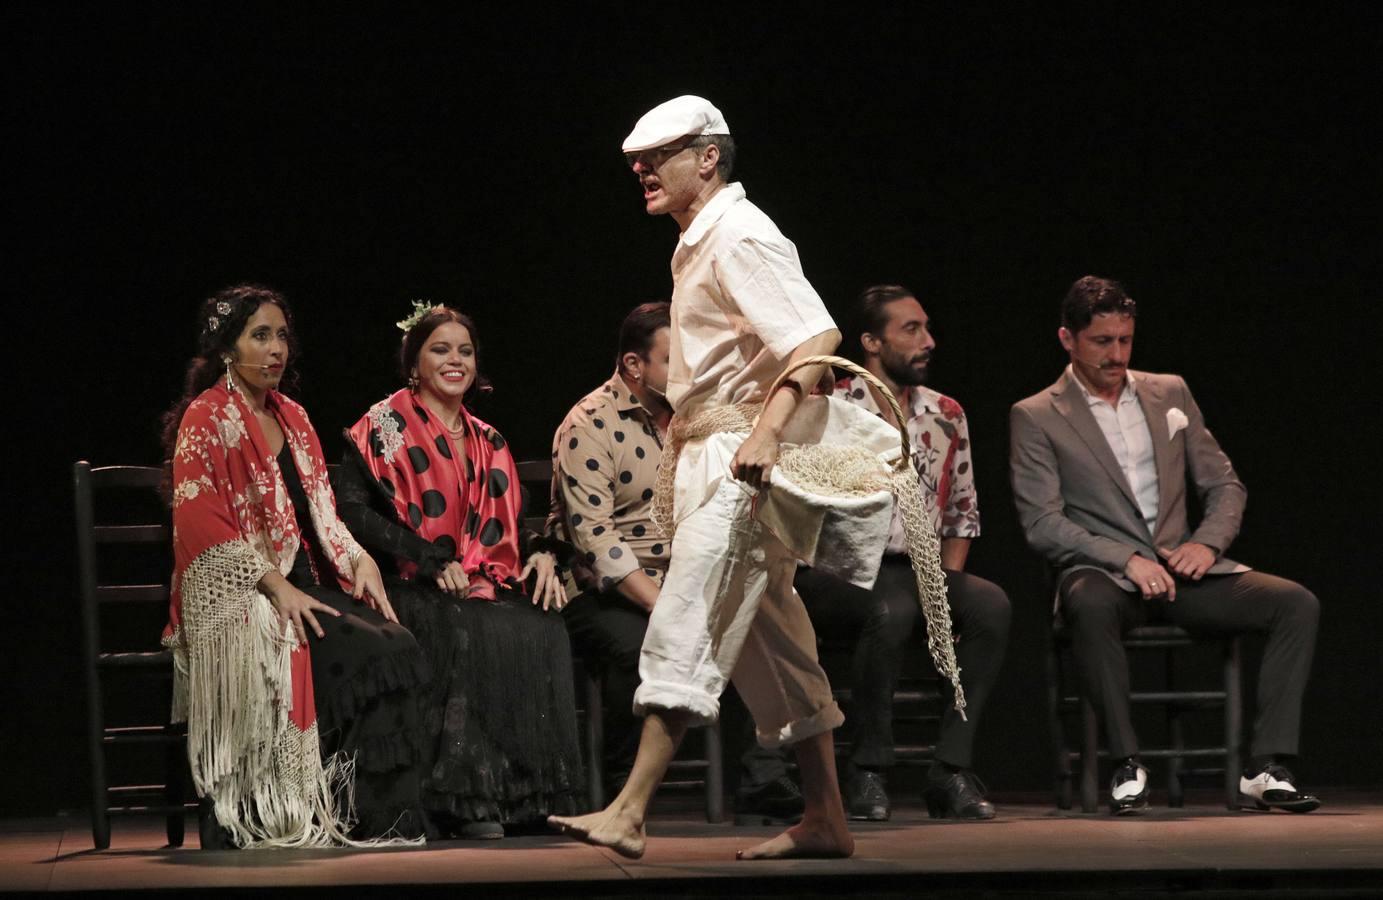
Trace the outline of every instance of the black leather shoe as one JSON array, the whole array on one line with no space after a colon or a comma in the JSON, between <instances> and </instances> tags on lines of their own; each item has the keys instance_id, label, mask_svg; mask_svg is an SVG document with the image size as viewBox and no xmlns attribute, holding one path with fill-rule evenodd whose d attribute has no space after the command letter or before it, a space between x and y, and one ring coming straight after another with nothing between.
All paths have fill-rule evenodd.
<instances>
[{"instance_id":1,"label":"black leather shoe","mask_svg":"<svg viewBox=\"0 0 1383 900\"><path fill-rule=\"evenodd\" d=\"M229 831L220 825L215 816L212 802L210 798L200 798L199 803L198 814L200 847L204 850L218 850L237 849Z\"/></svg>"},{"instance_id":2,"label":"black leather shoe","mask_svg":"<svg viewBox=\"0 0 1383 900\"><path fill-rule=\"evenodd\" d=\"M996 815L995 806L984 798L985 789L982 782L970 771L951 771L935 765L928 774L929 785L925 797L930 818L946 818L980 820L993 819Z\"/></svg>"},{"instance_id":3,"label":"black leather shoe","mask_svg":"<svg viewBox=\"0 0 1383 900\"><path fill-rule=\"evenodd\" d=\"M1110 810L1112 815L1127 815L1137 813L1147 808L1149 788L1148 779L1148 769L1135 760L1129 760L1117 769L1112 776L1110 787Z\"/></svg>"},{"instance_id":4,"label":"black leather shoe","mask_svg":"<svg viewBox=\"0 0 1383 900\"><path fill-rule=\"evenodd\" d=\"M735 824L744 826L761 825L779 825L794 824L800 821L804 812L804 799L798 786L787 775L782 775L770 782L737 792L735 802Z\"/></svg>"},{"instance_id":5,"label":"black leather shoe","mask_svg":"<svg viewBox=\"0 0 1383 900\"><path fill-rule=\"evenodd\" d=\"M1321 801L1316 797L1297 790L1292 773L1285 766L1270 763L1252 778L1241 776L1238 801L1241 808L1254 809L1265 811L1276 809L1299 813L1310 812L1319 807Z\"/></svg>"},{"instance_id":6,"label":"black leather shoe","mask_svg":"<svg viewBox=\"0 0 1383 900\"><path fill-rule=\"evenodd\" d=\"M502 823L491 821L469 821L462 823L455 836L464 840L497 840L504 838L504 829Z\"/></svg>"},{"instance_id":7,"label":"black leather shoe","mask_svg":"<svg viewBox=\"0 0 1383 900\"><path fill-rule=\"evenodd\" d=\"M888 821L891 815L891 804L885 788L885 779L882 773L861 769L854 769L849 776L844 791L844 801L847 817L854 821Z\"/></svg>"}]
</instances>

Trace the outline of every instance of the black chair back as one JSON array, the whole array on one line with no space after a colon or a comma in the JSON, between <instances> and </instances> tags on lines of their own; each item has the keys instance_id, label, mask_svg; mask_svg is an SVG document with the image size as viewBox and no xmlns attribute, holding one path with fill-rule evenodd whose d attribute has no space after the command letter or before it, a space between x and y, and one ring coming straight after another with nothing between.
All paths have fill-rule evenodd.
<instances>
[{"instance_id":1,"label":"black chair back","mask_svg":"<svg viewBox=\"0 0 1383 900\"><path fill-rule=\"evenodd\" d=\"M551 493L552 464L550 459L516 461L516 467L523 492L523 526L540 534L545 534Z\"/></svg>"}]
</instances>

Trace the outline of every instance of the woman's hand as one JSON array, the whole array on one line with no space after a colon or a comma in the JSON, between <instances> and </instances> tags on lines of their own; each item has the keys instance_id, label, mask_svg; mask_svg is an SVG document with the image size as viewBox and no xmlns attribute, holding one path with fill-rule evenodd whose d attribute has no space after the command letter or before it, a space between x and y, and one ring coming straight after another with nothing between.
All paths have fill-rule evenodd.
<instances>
[{"instance_id":1,"label":"woman's hand","mask_svg":"<svg viewBox=\"0 0 1383 900\"><path fill-rule=\"evenodd\" d=\"M385 593L380 572L370 555L362 550L357 557L354 565L352 597L357 600L364 600L369 606L377 611L388 621L398 624L398 619Z\"/></svg>"},{"instance_id":2,"label":"woman's hand","mask_svg":"<svg viewBox=\"0 0 1383 900\"><path fill-rule=\"evenodd\" d=\"M437 585L442 590L453 595L459 599L465 599L469 591L469 579L461 565L454 560L449 562L436 578Z\"/></svg>"},{"instance_id":3,"label":"woman's hand","mask_svg":"<svg viewBox=\"0 0 1383 900\"><path fill-rule=\"evenodd\" d=\"M541 599L544 611L550 608L560 610L566 605L567 599L555 558L550 552L539 552L531 555L519 578L521 582L526 582L528 576L536 570L537 575L532 593L532 604L537 605Z\"/></svg>"},{"instance_id":4,"label":"woman's hand","mask_svg":"<svg viewBox=\"0 0 1383 900\"><path fill-rule=\"evenodd\" d=\"M291 623L300 643L306 644L305 621L320 640L325 637L324 632L314 615L314 611L339 617L341 613L295 587L275 571L261 579L260 586L274 607L282 623Z\"/></svg>"}]
</instances>

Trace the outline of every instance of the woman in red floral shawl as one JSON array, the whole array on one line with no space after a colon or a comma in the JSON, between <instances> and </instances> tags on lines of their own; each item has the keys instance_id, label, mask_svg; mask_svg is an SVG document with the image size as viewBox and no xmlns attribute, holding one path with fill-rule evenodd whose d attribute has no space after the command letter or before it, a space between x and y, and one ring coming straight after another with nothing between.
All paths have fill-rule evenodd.
<instances>
[{"instance_id":1,"label":"woman in red floral shawl","mask_svg":"<svg viewBox=\"0 0 1383 900\"><path fill-rule=\"evenodd\" d=\"M326 846L383 836L419 837L426 823L418 803L416 688L426 681L426 664L413 637L397 623L377 567L338 518L318 438L303 408L276 390L292 357L290 314L281 296L265 288L245 284L217 293L201 308L199 354L189 366L185 396L165 418L165 440L170 458L175 568L166 643L175 653L174 719L188 721L188 753L196 788L221 830L204 827L204 840L227 841L239 846Z\"/></svg>"},{"instance_id":2,"label":"woman in red floral shawl","mask_svg":"<svg viewBox=\"0 0 1383 900\"><path fill-rule=\"evenodd\" d=\"M504 825L540 827L547 814L578 807L583 778L577 739L570 650L565 625L556 612L566 601L553 551L571 550L521 530L521 489L510 449L501 434L470 413L466 402L487 387L478 372L476 331L468 317L451 309L418 303L413 317L403 322L402 371L410 386L375 404L347 433L348 445L338 482L342 516L364 545L395 564L399 577L388 579L389 594L402 622L415 634L435 674L423 719L425 740L423 802L433 821L446 832L472 838L502 837Z\"/></svg>"}]
</instances>

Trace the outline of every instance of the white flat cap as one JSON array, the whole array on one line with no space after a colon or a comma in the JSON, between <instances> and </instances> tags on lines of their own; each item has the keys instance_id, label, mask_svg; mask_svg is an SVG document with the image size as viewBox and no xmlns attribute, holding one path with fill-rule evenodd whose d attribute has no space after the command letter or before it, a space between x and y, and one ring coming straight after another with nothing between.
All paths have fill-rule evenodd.
<instances>
[{"instance_id":1,"label":"white flat cap","mask_svg":"<svg viewBox=\"0 0 1383 900\"><path fill-rule=\"evenodd\" d=\"M663 146L683 136L726 135L730 133L729 127L720 111L706 99L692 95L683 95L658 105L643 115L623 143L622 152L637 152Z\"/></svg>"}]
</instances>

